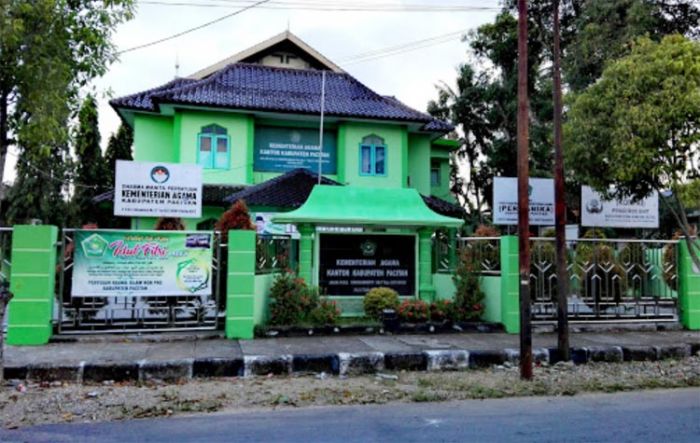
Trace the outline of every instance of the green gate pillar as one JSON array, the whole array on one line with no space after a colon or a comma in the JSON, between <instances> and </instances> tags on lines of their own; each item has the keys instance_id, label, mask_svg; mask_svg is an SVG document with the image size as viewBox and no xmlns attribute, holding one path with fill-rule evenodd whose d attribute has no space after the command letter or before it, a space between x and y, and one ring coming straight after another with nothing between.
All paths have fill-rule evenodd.
<instances>
[{"instance_id":1,"label":"green gate pillar","mask_svg":"<svg viewBox=\"0 0 700 443\"><path fill-rule=\"evenodd\" d=\"M419 241L418 247L419 251L419 298L426 302L432 302L435 298L435 289L433 285L432 264L432 243L431 238L434 230L429 228L423 228L418 231Z\"/></svg>"},{"instance_id":2,"label":"green gate pillar","mask_svg":"<svg viewBox=\"0 0 700 443\"><path fill-rule=\"evenodd\" d=\"M700 330L700 270L694 269L693 264L687 244L682 239L679 243L679 265L678 269L679 287L679 291L678 295L679 299L681 323L686 328L692 330Z\"/></svg>"},{"instance_id":3,"label":"green gate pillar","mask_svg":"<svg viewBox=\"0 0 700 443\"><path fill-rule=\"evenodd\" d=\"M228 259L227 280L225 335L228 338L252 339L254 335L255 277L256 253L256 232L252 230L231 230L228 234Z\"/></svg>"},{"instance_id":4,"label":"green gate pillar","mask_svg":"<svg viewBox=\"0 0 700 443\"><path fill-rule=\"evenodd\" d=\"M56 274L56 245L58 233L57 227L45 225L15 225L13 230L11 264L11 290L14 295L9 307L7 343L11 345L40 345L48 343L51 336Z\"/></svg>"},{"instance_id":5,"label":"green gate pillar","mask_svg":"<svg viewBox=\"0 0 700 443\"><path fill-rule=\"evenodd\" d=\"M313 239L312 237L314 233L314 226L309 224L303 224L298 226L298 231L300 232L299 255L299 277L301 278L309 285L313 285L312 274Z\"/></svg>"},{"instance_id":6,"label":"green gate pillar","mask_svg":"<svg viewBox=\"0 0 700 443\"><path fill-rule=\"evenodd\" d=\"M511 333L519 333L520 329L519 308L519 257L518 236L502 236L500 240L501 285L501 317L506 332Z\"/></svg>"}]
</instances>

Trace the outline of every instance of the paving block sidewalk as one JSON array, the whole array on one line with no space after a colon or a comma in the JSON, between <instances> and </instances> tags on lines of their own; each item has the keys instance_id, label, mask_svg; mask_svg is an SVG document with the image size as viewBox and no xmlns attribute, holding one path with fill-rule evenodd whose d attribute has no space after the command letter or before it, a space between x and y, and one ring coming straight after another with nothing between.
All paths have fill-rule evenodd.
<instances>
[{"instance_id":1,"label":"paving block sidewalk","mask_svg":"<svg viewBox=\"0 0 700 443\"><path fill-rule=\"evenodd\" d=\"M73 342L52 343L42 347L23 347L7 346L5 352L5 376L9 379L53 380L76 381L173 380L215 376L239 376L320 372L349 375L388 370L438 370L476 367L518 362L519 336L499 333L460 333L436 335L317 336L307 337L271 338L239 341L208 337L169 340L160 336L141 337L113 336L102 339L83 339ZM605 361L652 360L690 356L700 351L700 332L682 331L578 333L571 335L572 355L574 362ZM535 360L551 363L558 361L555 334L534 334Z\"/></svg>"}]
</instances>

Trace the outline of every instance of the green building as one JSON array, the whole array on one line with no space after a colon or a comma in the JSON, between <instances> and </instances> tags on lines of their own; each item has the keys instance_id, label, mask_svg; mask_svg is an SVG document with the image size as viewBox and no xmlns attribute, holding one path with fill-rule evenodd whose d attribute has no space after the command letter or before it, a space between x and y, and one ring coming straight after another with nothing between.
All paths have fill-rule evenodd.
<instances>
[{"instance_id":1,"label":"green building","mask_svg":"<svg viewBox=\"0 0 700 443\"><path fill-rule=\"evenodd\" d=\"M431 207L446 215L459 216L461 208L448 204L455 202L449 191L449 152L456 147L454 142L442 139L443 135L453 129L451 125L408 107L393 97L383 96L371 90L289 32L285 32L184 78L178 78L152 89L112 100L111 104L125 122L134 128L134 161L145 161L198 164L204 168L204 204L202 220L186 220L188 228L207 228L230 203L230 195L240 192L249 194L255 185L263 185L264 193L256 196L270 196L269 180L288 174L292 176L282 184L299 188L291 201L260 198L248 202L252 210L275 212L293 209L304 201L310 191L308 184L318 172L318 147L322 76L325 77L325 104L322 173L327 183L376 188L414 188L425 197ZM154 220L142 219L131 222L134 228L145 229L153 226Z\"/></svg>"},{"instance_id":2,"label":"green building","mask_svg":"<svg viewBox=\"0 0 700 443\"><path fill-rule=\"evenodd\" d=\"M271 226L289 226L297 241L298 273L331 297L340 296L344 312L362 312L357 303L369 287L381 285L395 286L401 295L432 300L435 296L431 264L431 237L437 228L451 228L452 235L461 223L462 210L450 193L450 155L458 143L443 138L454 126L411 108L394 98L376 93L289 32L285 32L184 78L178 78L152 89L112 100L111 105L134 130L134 161L197 164L203 166L203 217L184 220L188 229L211 229L224 210L237 200L245 200L257 222L264 214ZM361 247L382 257L369 268L393 267L400 261L405 270L390 269L373 271L340 267L326 263L371 263L353 256ZM348 273L400 276L396 279L363 280L365 284L352 286L359 281L325 277ZM131 223L133 229L152 229L156 219L138 218ZM322 93L324 114L322 151L319 146ZM112 193L101 195L97 200L110 201ZM347 258L334 257L345 247Z\"/></svg>"}]
</instances>

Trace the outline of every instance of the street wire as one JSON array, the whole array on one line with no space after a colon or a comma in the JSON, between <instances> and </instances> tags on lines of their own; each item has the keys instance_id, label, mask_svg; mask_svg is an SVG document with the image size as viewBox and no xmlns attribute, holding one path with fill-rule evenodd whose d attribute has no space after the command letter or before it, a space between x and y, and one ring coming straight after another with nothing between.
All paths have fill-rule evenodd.
<instances>
[{"instance_id":1,"label":"street wire","mask_svg":"<svg viewBox=\"0 0 700 443\"><path fill-rule=\"evenodd\" d=\"M260 1L213 20L197 26L163 38L147 43L129 48L118 52L117 55L119 55L148 47L174 39L181 36L198 30L222 21L231 17L242 13L248 10L268 2L269 0L260 0Z\"/></svg>"}]
</instances>

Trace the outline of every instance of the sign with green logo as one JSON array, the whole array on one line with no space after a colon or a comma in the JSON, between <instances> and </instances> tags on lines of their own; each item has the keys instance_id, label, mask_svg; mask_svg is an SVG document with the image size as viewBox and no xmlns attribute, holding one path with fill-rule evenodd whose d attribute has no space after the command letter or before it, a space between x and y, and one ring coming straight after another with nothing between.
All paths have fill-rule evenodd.
<instances>
[{"instance_id":1,"label":"sign with green logo","mask_svg":"<svg viewBox=\"0 0 700 443\"><path fill-rule=\"evenodd\" d=\"M304 168L314 171L318 171L319 159L319 129L258 126L255 130L254 143L254 170L261 172L285 172L298 168ZM324 130L323 143L323 150L321 154L321 166L323 174L337 174L337 133L332 130Z\"/></svg>"},{"instance_id":2,"label":"sign with green logo","mask_svg":"<svg viewBox=\"0 0 700 443\"><path fill-rule=\"evenodd\" d=\"M75 233L74 260L71 295L77 297L110 296L157 296L212 295L212 260L213 236L212 232L80 230Z\"/></svg>"}]
</instances>

